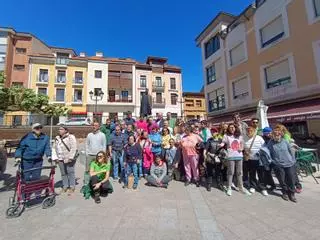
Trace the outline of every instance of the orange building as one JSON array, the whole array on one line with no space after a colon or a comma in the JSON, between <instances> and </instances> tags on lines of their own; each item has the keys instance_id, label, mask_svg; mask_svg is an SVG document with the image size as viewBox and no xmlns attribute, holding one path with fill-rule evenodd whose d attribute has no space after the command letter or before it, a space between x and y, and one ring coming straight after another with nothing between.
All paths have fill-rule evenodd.
<instances>
[{"instance_id":1,"label":"orange building","mask_svg":"<svg viewBox=\"0 0 320 240\"><path fill-rule=\"evenodd\" d=\"M200 119L202 120L206 119L206 111L205 96L203 92L184 92L183 95L183 104L184 102L183 111L183 118L186 120L196 119Z\"/></svg>"}]
</instances>

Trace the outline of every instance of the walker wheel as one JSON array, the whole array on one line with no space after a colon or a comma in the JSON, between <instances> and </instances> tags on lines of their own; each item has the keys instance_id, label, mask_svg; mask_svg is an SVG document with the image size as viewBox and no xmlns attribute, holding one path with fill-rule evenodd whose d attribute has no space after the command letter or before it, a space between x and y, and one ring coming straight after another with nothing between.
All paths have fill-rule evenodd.
<instances>
[{"instance_id":1,"label":"walker wheel","mask_svg":"<svg viewBox=\"0 0 320 240\"><path fill-rule=\"evenodd\" d=\"M54 206L56 202L56 198L54 194L53 196L46 197L43 201L42 204L42 208L45 209L49 208Z\"/></svg>"},{"instance_id":2,"label":"walker wheel","mask_svg":"<svg viewBox=\"0 0 320 240\"><path fill-rule=\"evenodd\" d=\"M20 216L24 210L25 208L24 204L18 204L20 203L16 204L12 206L7 209L6 214L7 218L16 218Z\"/></svg>"}]
</instances>

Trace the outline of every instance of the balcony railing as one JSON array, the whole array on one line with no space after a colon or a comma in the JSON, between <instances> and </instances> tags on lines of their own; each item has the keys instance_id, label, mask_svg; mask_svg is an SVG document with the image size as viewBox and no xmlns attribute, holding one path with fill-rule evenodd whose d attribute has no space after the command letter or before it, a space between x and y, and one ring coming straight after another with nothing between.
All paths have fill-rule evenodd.
<instances>
[{"instance_id":1,"label":"balcony railing","mask_svg":"<svg viewBox=\"0 0 320 240\"><path fill-rule=\"evenodd\" d=\"M83 78L74 78L73 80L73 84L83 84Z\"/></svg>"},{"instance_id":2,"label":"balcony railing","mask_svg":"<svg viewBox=\"0 0 320 240\"><path fill-rule=\"evenodd\" d=\"M57 58L56 60L56 64L59 65L67 65L69 63L69 59L67 58Z\"/></svg>"},{"instance_id":3,"label":"balcony railing","mask_svg":"<svg viewBox=\"0 0 320 240\"><path fill-rule=\"evenodd\" d=\"M39 74L41 75L37 75L37 83L48 83L49 77L48 75L43 75Z\"/></svg>"},{"instance_id":4,"label":"balcony railing","mask_svg":"<svg viewBox=\"0 0 320 240\"><path fill-rule=\"evenodd\" d=\"M59 102L64 103L65 101L65 96L54 96L53 99L54 102Z\"/></svg>"},{"instance_id":5,"label":"balcony railing","mask_svg":"<svg viewBox=\"0 0 320 240\"><path fill-rule=\"evenodd\" d=\"M56 77L55 83L60 84L65 84L66 82L66 77L65 76L61 77L57 76L59 77Z\"/></svg>"},{"instance_id":6,"label":"balcony railing","mask_svg":"<svg viewBox=\"0 0 320 240\"><path fill-rule=\"evenodd\" d=\"M109 96L108 98L108 102L113 102L128 103L132 103L132 98L131 96L125 97L120 97L122 96L118 97L114 96Z\"/></svg>"},{"instance_id":7,"label":"balcony railing","mask_svg":"<svg viewBox=\"0 0 320 240\"><path fill-rule=\"evenodd\" d=\"M165 84L166 83L153 82L152 87L153 92L164 92Z\"/></svg>"},{"instance_id":8,"label":"balcony railing","mask_svg":"<svg viewBox=\"0 0 320 240\"><path fill-rule=\"evenodd\" d=\"M166 102L165 104L165 99L163 98L159 99L155 98L153 100L153 104L152 104L154 108L165 108Z\"/></svg>"}]
</instances>

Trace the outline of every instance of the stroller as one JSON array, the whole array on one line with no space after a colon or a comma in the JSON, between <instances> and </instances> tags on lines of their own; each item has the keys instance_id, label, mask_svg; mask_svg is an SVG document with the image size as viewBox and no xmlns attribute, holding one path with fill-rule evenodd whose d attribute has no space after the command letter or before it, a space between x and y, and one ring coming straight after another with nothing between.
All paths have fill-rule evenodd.
<instances>
[{"instance_id":1,"label":"stroller","mask_svg":"<svg viewBox=\"0 0 320 240\"><path fill-rule=\"evenodd\" d=\"M42 201L42 208L44 209L49 208L55 205L56 199L56 195L54 189L54 178L55 170L56 166L51 164L51 166L45 166L38 168L34 168L23 171L21 168L21 163L14 165L18 167L16 174L16 182L15 189L13 197L9 197L9 207L6 212L7 218L12 218L19 217L23 212L27 203L34 199L37 199L43 197L45 198ZM31 172L35 170L39 170L40 169L50 169L50 173L49 176L41 176L41 178L37 180L31 181L25 181L23 175L26 173Z\"/></svg>"}]
</instances>

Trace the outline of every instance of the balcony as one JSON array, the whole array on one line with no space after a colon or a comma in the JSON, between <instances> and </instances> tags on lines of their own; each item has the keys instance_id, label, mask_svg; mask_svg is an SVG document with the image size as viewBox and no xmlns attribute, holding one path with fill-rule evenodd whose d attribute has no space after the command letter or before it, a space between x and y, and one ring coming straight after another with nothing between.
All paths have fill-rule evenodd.
<instances>
[{"instance_id":1,"label":"balcony","mask_svg":"<svg viewBox=\"0 0 320 240\"><path fill-rule=\"evenodd\" d=\"M84 82L83 78L74 78L73 81L73 85L82 86L83 86L83 82Z\"/></svg>"},{"instance_id":2,"label":"balcony","mask_svg":"<svg viewBox=\"0 0 320 240\"><path fill-rule=\"evenodd\" d=\"M152 87L152 91L155 92L164 92L165 86L165 84L164 83L154 82L153 81Z\"/></svg>"},{"instance_id":3,"label":"balcony","mask_svg":"<svg viewBox=\"0 0 320 240\"><path fill-rule=\"evenodd\" d=\"M49 76L47 75L37 75L36 82L37 85L48 85Z\"/></svg>"},{"instance_id":4,"label":"balcony","mask_svg":"<svg viewBox=\"0 0 320 240\"><path fill-rule=\"evenodd\" d=\"M66 83L66 77L64 76L60 76L56 77L55 81L55 85L65 85Z\"/></svg>"},{"instance_id":5,"label":"balcony","mask_svg":"<svg viewBox=\"0 0 320 240\"><path fill-rule=\"evenodd\" d=\"M108 98L108 102L115 103L132 103L132 97L130 94L128 97L124 97L117 95L115 96L109 96Z\"/></svg>"},{"instance_id":6,"label":"balcony","mask_svg":"<svg viewBox=\"0 0 320 240\"><path fill-rule=\"evenodd\" d=\"M56 65L62 67L60 66L66 67L68 65L69 61L69 59L67 58L59 58L59 56L56 60Z\"/></svg>"},{"instance_id":7,"label":"balcony","mask_svg":"<svg viewBox=\"0 0 320 240\"><path fill-rule=\"evenodd\" d=\"M82 105L83 103L82 98L80 98L77 96L73 96L72 99L72 105Z\"/></svg>"},{"instance_id":8,"label":"balcony","mask_svg":"<svg viewBox=\"0 0 320 240\"><path fill-rule=\"evenodd\" d=\"M166 102L165 104L165 100L164 98L160 99L158 99L154 98L152 102L152 107L155 108L165 108Z\"/></svg>"}]
</instances>

